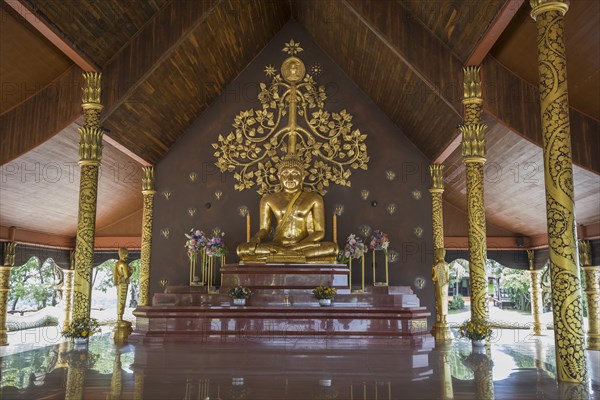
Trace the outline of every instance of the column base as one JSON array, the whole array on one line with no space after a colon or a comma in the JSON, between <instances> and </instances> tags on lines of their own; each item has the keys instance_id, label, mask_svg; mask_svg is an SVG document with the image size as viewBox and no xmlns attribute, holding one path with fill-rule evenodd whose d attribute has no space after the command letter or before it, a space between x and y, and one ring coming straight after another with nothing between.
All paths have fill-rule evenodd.
<instances>
[{"instance_id":1,"label":"column base","mask_svg":"<svg viewBox=\"0 0 600 400\"><path fill-rule=\"evenodd\" d=\"M114 340L115 343L125 342L133 331L131 322L127 321L117 321L114 326L113 332L111 336Z\"/></svg>"},{"instance_id":2,"label":"column base","mask_svg":"<svg viewBox=\"0 0 600 400\"><path fill-rule=\"evenodd\" d=\"M451 341L454 339L454 335L452 333L448 324L444 323L436 322L433 327L432 332L431 332L434 337L436 341Z\"/></svg>"},{"instance_id":3,"label":"column base","mask_svg":"<svg viewBox=\"0 0 600 400\"><path fill-rule=\"evenodd\" d=\"M600 351L600 334L588 334L587 337L587 350L593 350Z\"/></svg>"}]
</instances>

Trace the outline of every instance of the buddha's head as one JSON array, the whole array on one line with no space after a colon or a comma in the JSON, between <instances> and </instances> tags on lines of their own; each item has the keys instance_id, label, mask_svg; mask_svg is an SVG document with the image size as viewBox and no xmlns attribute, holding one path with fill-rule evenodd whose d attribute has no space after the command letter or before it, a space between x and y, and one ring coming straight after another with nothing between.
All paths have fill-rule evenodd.
<instances>
[{"instance_id":1,"label":"buddha's head","mask_svg":"<svg viewBox=\"0 0 600 400\"><path fill-rule=\"evenodd\" d=\"M283 190L287 192L295 192L303 187L302 186L304 176L304 165L301 159L295 155L286 155L278 165L278 176Z\"/></svg>"},{"instance_id":2,"label":"buddha's head","mask_svg":"<svg viewBox=\"0 0 600 400\"><path fill-rule=\"evenodd\" d=\"M128 251L127 248L123 247L120 247L118 251L119 259L123 261L127 260L128 255Z\"/></svg>"},{"instance_id":3,"label":"buddha's head","mask_svg":"<svg viewBox=\"0 0 600 400\"><path fill-rule=\"evenodd\" d=\"M446 251L444 248L436 248L434 251L434 259L435 263L444 262Z\"/></svg>"}]
</instances>

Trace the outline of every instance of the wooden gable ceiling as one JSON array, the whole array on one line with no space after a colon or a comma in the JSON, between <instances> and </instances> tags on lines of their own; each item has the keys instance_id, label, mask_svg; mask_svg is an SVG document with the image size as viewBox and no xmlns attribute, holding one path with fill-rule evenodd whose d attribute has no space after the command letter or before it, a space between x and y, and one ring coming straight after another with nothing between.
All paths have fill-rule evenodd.
<instances>
[{"instance_id":1,"label":"wooden gable ceiling","mask_svg":"<svg viewBox=\"0 0 600 400\"><path fill-rule=\"evenodd\" d=\"M494 23L498 12L511 1L469 2L366 1L362 0L250 0L242 2L233 0L122 2L118 0L83 1L73 10L73 4L60 1L21 0L103 71L103 126L108 129L106 139L144 163L157 163L186 129L258 53L291 16L298 20L314 39L402 130L432 161L446 151L452 164L457 161L457 151L448 150L458 135L456 127L462 120L462 66ZM541 141L539 133L539 106L536 102L534 85L516 76L493 57L488 55L482 66L483 80L493 86L486 87L486 121L490 126L490 157L503 155L502 164L527 163L539 156ZM43 143L67 125L67 131L57 138L72 138L79 109L80 69L72 65L58 86L65 91L55 103L45 101L43 90L16 111L0 115L0 130L4 140L0 155L3 164L42 144L38 152L57 151ZM519 195L503 200L502 194L510 192L510 179L485 184L496 185L488 190L491 223L515 233L533 235L546 231L538 219L513 210ZM594 156L593 148L598 142L598 121L572 109L575 162L593 171L600 171L600 159ZM596 175L577 173L576 180L585 190L577 193L579 203L591 210L599 190ZM21 203L8 218L2 209L2 223L31 224L36 220L25 211L36 205ZM464 211L464 194L459 181L448 181L448 199ZM577 212L590 222L599 221L599 212L581 212ZM123 191L110 201L128 203L131 195ZM121 216L104 214L103 226L114 224ZM130 184L133 191L139 192L139 181ZM508 48L520 45L507 39ZM65 225L73 226L73 215Z\"/></svg>"},{"instance_id":2,"label":"wooden gable ceiling","mask_svg":"<svg viewBox=\"0 0 600 400\"><path fill-rule=\"evenodd\" d=\"M50 22L60 34L69 39L71 43L97 66L102 67L130 40L153 15L171 0L164 0L124 1L120 0L83 1L74 2L69 1L23 0L36 15Z\"/></svg>"},{"instance_id":3,"label":"wooden gable ceiling","mask_svg":"<svg viewBox=\"0 0 600 400\"><path fill-rule=\"evenodd\" d=\"M0 2L0 114L21 103L52 82L69 68L72 62L37 31L30 26L26 21L5 2Z\"/></svg>"}]
</instances>

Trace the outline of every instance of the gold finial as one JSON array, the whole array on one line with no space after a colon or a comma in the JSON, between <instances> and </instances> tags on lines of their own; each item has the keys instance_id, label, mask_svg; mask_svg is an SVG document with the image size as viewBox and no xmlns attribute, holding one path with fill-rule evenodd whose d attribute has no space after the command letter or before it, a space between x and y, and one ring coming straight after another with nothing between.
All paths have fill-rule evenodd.
<instances>
[{"instance_id":1,"label":"gold finial","mask_svg":"<svg viewBox=\"0 0 600 400\"><path fill-rule=\"evenodd\" d=\"M482 102L481 82L480 77L480 68L475 66L471 66L463 68L464 78L464 96L463 103L468 102Z\"/></svg>"},{"instance_id":2,"label":"gold finial","mask_svg":"<svg viewBox=\"0 0 600 400\"><path fill-rule=\"evenodd\" d=\"M464 158L485 158L485 145L484 134L487 127L485 124L470 124L468 125L461 125L459 128L462 134L462 154Z\"/></svg>"},{"instance_id":3,"label":"gold finial","mask_svg":"<svg viewBox=\"0 0 600 400\"><path fill-rule=\"evenodd\" d=\"M16 243L14 242L5 242L4 245L4 266L14 266L15 258Z\"/></svg>"},{"instance_id":4,"label":"gold finial","mask_svg":"<svg viewBox=\"0 0 600 400\"><path fill-rule=\"evenodd\" d=\"M90 104L95 104L101 107L100 103L101 93L101 73L87 72L82 74L84 81L83 91L82 102L84 106Z\"/></svg>"},{"instance_id":5,"label":"gold finial","mask_svg":"<svg viewBox=\"0 0 600 400\"><path fill-rule=\"evenodd\" d=\"M155 181L154 166L148 166L146 167L142 167L143 176L142 177L142 194L154 194L155 192L154 185Z\"/></svg>"},{"instance_id":6,"label":"gold finial","mask_svg":"<svg viewBox=\"0 0 600 400\"><path fill-rule=\"evenodd\" d=\"M103 147L102 140L104 132L102 128L84 127L79 128L80 137L79 150L80 165L89 164L99 164L102 158L102 149Z\"/></svg>"},{"instance_id":7,"label":"gold finial","mask_svg":"<svg viewBox=\"0 0 600 400\"><path fill-rule=\"evenodd\" d=\"M592 264L591 257L591 253L590 246L588 241L580 240L579 242L578 240L579 250L579 256L580 266L591 266Z\"/></svg>"},{"instance_id":8,"label":"gold finial","mask_svg":"<svg viewBox=\"0 0 600 400\"><path fill-rule=\"evenodd\" d=\"M431 190L439 191L440 190L444 191L444 176L443 178L444 164L430 164L430 172L432 180L432 185Z\"/></svg>"},{"instance_id":9,"label":"gold finial","mask_svg":"<svg viewBox=\"0 0 600 400\"><path fill-rule=\"evenodd\" d=\"M291 38L290 42L285 43L285 47L281 51L285 52L291 56L293 56L303 51L303 48L300 47L300 43L296 42L292 39Z\"/></svg>"},{"instance_id":10,"label":"gold finial","mask_svg":"<svg viewBox=\"0 0 600 400\"><path fill-rule=\"evenodd\" d=\"M530 15L535 21L539 14L550 11L558 11L564 16L568 10L569 6L567 2L562 1L552 0L530 0L530 5L532 9Z\"/></svg>"}]
</instances>

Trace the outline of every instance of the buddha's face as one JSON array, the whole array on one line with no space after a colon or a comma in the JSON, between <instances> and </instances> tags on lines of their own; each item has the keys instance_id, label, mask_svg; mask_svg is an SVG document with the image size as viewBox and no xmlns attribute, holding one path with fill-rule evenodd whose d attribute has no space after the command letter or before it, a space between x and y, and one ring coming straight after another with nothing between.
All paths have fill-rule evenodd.
<instances>
[{"instance_id":1,"label":"buddha's face","mask_svg":"<svg viewBox=\"0 0 600 400\"><path fill-rule=\"evenodd\" d=\"M303 179L302 172L298 168L292 167L283 167L279 172L279 178L283 189L288 192L292 192L297 190L301 187Z\"/></svg>"}]
</instances>

